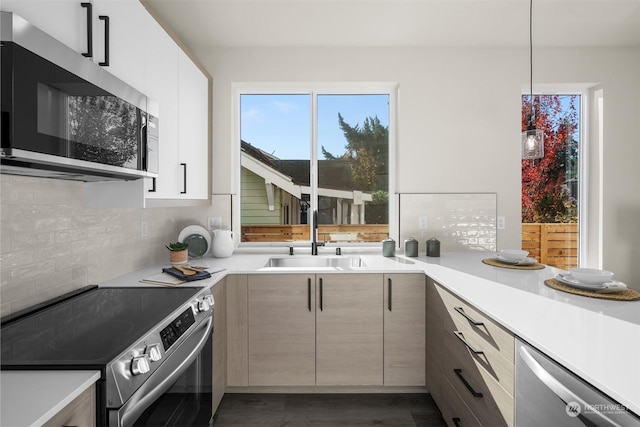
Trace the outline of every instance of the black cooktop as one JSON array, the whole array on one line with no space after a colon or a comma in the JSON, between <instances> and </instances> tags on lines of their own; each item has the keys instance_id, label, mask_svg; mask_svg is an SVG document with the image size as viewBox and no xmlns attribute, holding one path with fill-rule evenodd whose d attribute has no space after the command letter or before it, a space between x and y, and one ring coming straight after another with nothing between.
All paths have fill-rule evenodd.
<instances>
[{"instance_id":1,"label":"black cooktop","mask_svg":"<svg viewBox=\"0 0 640 427\"><path fill-rule=\"evenodd\" d=\"M4 323L0 331L1 343L1 369L42 369L67 367L71 369L82 367L101 368L147 333L152 328L187 301L201 289L196 287L164 288L147 287L133 288L103 288L93 287L78 294Z\"/></svg>"}]
</instances>

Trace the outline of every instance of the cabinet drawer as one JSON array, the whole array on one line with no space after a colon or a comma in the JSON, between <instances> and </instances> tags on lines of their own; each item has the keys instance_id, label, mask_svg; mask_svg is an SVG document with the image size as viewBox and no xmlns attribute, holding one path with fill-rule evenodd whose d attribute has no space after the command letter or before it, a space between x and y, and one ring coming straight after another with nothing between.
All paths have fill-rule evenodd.
<instances>
[{"instance_id":1,"label":"cabinet drawer","mask_svg":"<svg viewBox=\"0 0 640 427\"><path fill-rule=\"evenodd\" d=\"M464 345L452 334L446 334L443 338L444 350L447 355L443 362L443 368L444 374L473 413L483 425L492 426L513 426L514 413L513 409L514 401L512 395L507 392L486 369L478 367L474 359Z\"/></svg>"},{"instance_id":2,"label":"cabinet drawer","mask_svg":"<svg viewBox=\"0 0 640 427\"><path fill-rule=\"evenodd\" d=\"M474 364L477 369L482 369L481 376L491 378L499 384L506 392L512 396L514 395L514 363L507 359L493 347L488 345L484 340L480 338L471 330L465 327L455 330L444 330L445 340L450 340L447 348Z\"/></svg>"},{"instance_id":3,"label":"cabinet drawer","mask_svg":"<svg viewBox=\"0 0 640 427\"><path fill-rule=\"evenodd\" d=\"M515 344L514 337L511 333L482 313L472 307L441 287L437 287L439 293L445 306L446 313L445 318L445 328L449 329L450 325L446 318L450 318L453 324L453 330L459 330L464 328L475 333L478 339L484 341L484 348L492 347L504 357L512 363L514 362L514 348Z\"/></svg>"},{"instance_id":4,"label":"cabinet drawer","mask_svg":"<svg viewBox=\"0 0 640 427\"><path fill-rule=\"evenodd\" d=\"M481 424L464 402L449 381L444 377L442 383L442 403L440 407L443 419L444 419L449 427L472 427L481 426Z\"/></svg>"}]
</instances>

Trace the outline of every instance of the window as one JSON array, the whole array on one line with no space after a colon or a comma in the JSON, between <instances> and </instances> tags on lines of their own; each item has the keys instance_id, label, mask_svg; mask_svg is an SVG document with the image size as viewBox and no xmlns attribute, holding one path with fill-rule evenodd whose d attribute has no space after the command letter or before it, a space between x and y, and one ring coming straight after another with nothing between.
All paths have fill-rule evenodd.
<instances>
[{"instance_id":1,"label":"window","mask_svg":"<svg viewBox=\"0 0 640 427\"><path fill-rule=\"evenodd\" d=\"M533 102L536 114L536 128L544 130L544 158L534 160L522 160L522 247L542 263L566 269L579 266L580 235L579 231L581 198L583 181L581 147L582 131L582 94L538 94L533 96ZM522 95L522 130L525 130L530 112L531 96Z\"/></svg>"},{"instance_id":2,"label":"window","mask_svg":"<svg viewBox=\"0 0 640 427\"><path fill-rule=\"evenodd\" d=\"M389 204L392 121L393 88L359 90L304 91L237 90L240 163L239 214L242 242L260 243L307 242L311 240L314 211L318 221L318 241L348 243L379 242L389 234L389 224L393 217Z\"/></svg>"}]
</instances>

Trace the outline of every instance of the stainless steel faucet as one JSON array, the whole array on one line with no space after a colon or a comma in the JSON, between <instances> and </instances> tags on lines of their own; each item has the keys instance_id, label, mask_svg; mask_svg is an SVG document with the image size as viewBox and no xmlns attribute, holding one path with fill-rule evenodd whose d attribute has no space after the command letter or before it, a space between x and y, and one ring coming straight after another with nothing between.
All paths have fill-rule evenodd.
<instances>
[{"instance_id":1,"label":"stainless steel faucet","mask_svg":"<svg viewBox=\"0 0 640 427\"><path fill-rule=\"evenodd\" d=\"M325 241L318 243L317 240L318 218L317 219L318 214L317 210L314 210L313 215L312 239L311 248L311 255L318 255L318 246L325 246Z\"/></svg>"}]
</instances>

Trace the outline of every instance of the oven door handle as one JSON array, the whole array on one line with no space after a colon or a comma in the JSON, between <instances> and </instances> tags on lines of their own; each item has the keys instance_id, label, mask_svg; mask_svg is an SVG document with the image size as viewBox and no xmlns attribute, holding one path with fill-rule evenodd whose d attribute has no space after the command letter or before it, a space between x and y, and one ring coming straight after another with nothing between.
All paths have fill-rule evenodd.
<instances>
[{"instance_id":1,"label":"oven door handle","mask_svg":"<svg viewBox=\"0 0 640 427\"><path fill-rule=\"evenodd\" d=\"M520 356L524 362L539 379L555 394L566 404L575 403L579 404L582 409L589 409L589 411L581 411L578 416L588 419L596 425L602 425L603 421L612 426L621 427L620 425L595 408L596 407L590 405L575 393L568 388L557 379L541 365L540 365L524 346L519 348Z\"/></svg>"},{"instance_id":2,"label":"oven door handle","mask_svg":"<svg viewBox=\"0 0 640 427\"><path fill-rule=\"evenodd\" d=\"M182 343L171 355L171 360L178 360L181 362L176 366L167 359L131 397L117 412L117 417L110 417L109 422L109 426L126 427L130 427L150 405L170 388L173 384L187 369L198 356L206 343L211 333L213 325L213 318L211 315L206 322L202 322L192 333L187 340ZM189 352L188 344L192 342L192 339L197 339L197 343ZM197 335L200 334L198 339Z\"/></svg>"}]
</instances>

